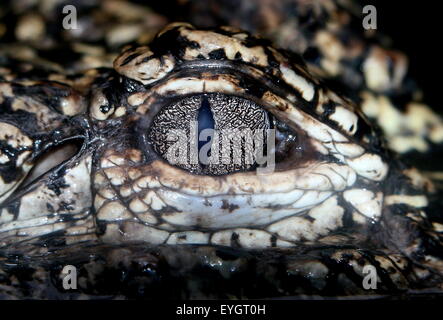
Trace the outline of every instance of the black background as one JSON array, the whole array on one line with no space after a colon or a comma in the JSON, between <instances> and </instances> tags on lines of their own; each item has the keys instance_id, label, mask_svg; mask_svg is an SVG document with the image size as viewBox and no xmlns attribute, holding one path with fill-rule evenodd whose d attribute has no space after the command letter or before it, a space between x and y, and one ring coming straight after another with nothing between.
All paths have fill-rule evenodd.
<instances>
[{"instance_id":1,"label":"black background","mask_svg":"<svg viewBox=\"0 0 443 320\"><path fill-rule=\"evenodd\" d=\"M365 4L372 4L376 6L377 10L377 31L390 36L394 47L406 53L409 58L410 70L411 74L424 92L424 100L428 103L435 109L443 113L443 106L440 97L443 93L442 81L443 67L443 55L440 48L443 37L442 33L443 25L443 9L439 9L441 1L425 0L413 1L387 0L372 1L364 1Z\"/></svg>"}]
</instances>

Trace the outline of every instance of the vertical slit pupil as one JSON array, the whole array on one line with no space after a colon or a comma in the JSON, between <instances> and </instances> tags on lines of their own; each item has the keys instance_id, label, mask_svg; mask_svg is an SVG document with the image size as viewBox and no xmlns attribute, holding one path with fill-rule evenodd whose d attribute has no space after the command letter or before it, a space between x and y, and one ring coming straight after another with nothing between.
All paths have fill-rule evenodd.
<instances>
[{"instance_id":1,"label":"vertical slit pupil","mask_svg":"<svg viewBox=\"0 0 443 320\"><path fill-rule=\"evenodd\" d=\"M209 141L200 141L199 137L201 132L206 129L211 129L213 130L215 126L215 122L212 111L211 112L210 104L206 96L202 97L201 105L198 111L197 119L198 127L198 133L197 137L198 141L198 152L200 153L201 148ZM211 148L209 148L208 155L209 157L211 154ZM211 144L212 142L212 137L208 137L210 141Z\"/></svg>"}]
</instances>

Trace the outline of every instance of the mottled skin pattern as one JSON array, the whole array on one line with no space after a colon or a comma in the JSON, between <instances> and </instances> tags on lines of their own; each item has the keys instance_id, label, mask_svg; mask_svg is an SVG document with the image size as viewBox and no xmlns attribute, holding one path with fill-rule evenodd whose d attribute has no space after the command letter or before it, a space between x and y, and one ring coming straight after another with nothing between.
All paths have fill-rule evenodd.
<instances>
[{"instance_id":1,"label":"mottled skin pattern","mask_svg":"<svg viewBox=\"0 0 443 320\"><path fill-rule=\"evenodd\" d=\"M363 41L363 35L352 32L353 10L332 1L287 1L272 5L264 0L253 14L269 16L265 25L243 18L244 9L227 19L223 2L215 13L210 4L201 22L204 6L194 7L194 1L185 5L193 21L203 26L218 14L219 20L270 36L282 49L277 49L268 41L232 27L199 29L185 23L168 24L153 40L153 32L167 21L151 11L142 11L151 18L148 23L131 4L124 10L113 0L102 3L103 16L111 15L125 27L129 21L139 29L119 31L97 24L96 33L73 34L39 33L39 14L21 14L15 34L19 41L1 48L0 117L0 264L0 297L75 298L90 297L249 298L304 295L321 296L411 294L419 292L439 294L443 282L442 221L435 198L439 194L436 186L429 178L402 162L402 155L413 150L423 152L442 141L442 120L418 100L416 89L405 76L406 56ZM217 176L196 175L172 166L152 150L147 133L157 112L173 101L202 93L235 96L254 101L281 122L297 137L298 154L292 155L272 173L262 176L253 171ZM60 269L70 263L80 268L80 289L73 293L61 290ZM72 144L79 147L62 163L48 171L34 169L47 153L59 150L63 155ZM362 289L363 267L370 264L378 270L377 290ZM62 37L75 58L58 61L47 54L58 49L51 40ZM58 6L45 11L47 21L57 21ZM403 112L396 110L396 102L408 100ZM87 12L98 8L78 4ZM93 43L105 38L102 47ZM179 284L168 290L169 283ZM85 25L97 23L86 19Z\"/></svg>"}]
</instances>

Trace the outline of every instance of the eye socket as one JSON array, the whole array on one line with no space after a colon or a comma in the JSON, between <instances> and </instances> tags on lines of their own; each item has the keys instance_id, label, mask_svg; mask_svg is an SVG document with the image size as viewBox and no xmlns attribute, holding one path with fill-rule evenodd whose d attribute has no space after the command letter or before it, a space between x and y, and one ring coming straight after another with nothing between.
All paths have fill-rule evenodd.
<instances>
[{"instance_id":1,"label":"eye socket","mask_svg":"<svg viewBox=\"0 0 443 320\"><path fill-rule=\"evenodd\" d=\"M171 164L196 174L213 175L223 175L236 172L249 171L269 164L269 162L281 161L294 150L297 143L297 135L258 104L245 98L218 93L210 93L189 96L163 107L155 116L148 132L148 139L153 148L160 156Z\"/></svg>"}]
</instances>

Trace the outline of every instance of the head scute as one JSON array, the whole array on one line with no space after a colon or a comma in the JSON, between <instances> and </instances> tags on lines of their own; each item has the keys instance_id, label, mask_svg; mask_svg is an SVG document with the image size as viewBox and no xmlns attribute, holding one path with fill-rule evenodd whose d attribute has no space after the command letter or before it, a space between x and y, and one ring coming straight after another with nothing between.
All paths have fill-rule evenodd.
<instances>
[{"instance_id":1,"label":"head scute","mask_svg":"<svg viewBox=\"0 0 443 320\"><path fill-rule=\"evenodd\" d=\"M248 33L231 27L222 27L211 30L200 30L187 23L174 23L167 26L160 32L149 46L131 47L123 51L114 62L114 69L122 75L147 85L163 78L178 65L184 62L200 60L222 60L245 64L279 77L283 75L284 79L290 86L294 78L306 80L307 74L304 70L298 70L297 66L293 66L287 58L277 50L271 47L268 42L252 36ZM303 95L309 100L313 97L312 88L309 88L309 84L304 83L303 86L306 91Z\"/></svg>"}]
</instances>

